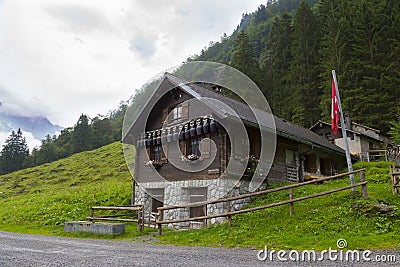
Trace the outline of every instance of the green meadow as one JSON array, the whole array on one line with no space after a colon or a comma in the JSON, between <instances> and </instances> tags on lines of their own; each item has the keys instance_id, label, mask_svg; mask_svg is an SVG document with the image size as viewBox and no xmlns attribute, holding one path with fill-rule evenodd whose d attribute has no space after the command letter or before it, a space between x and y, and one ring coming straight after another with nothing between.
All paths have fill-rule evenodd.
<instances>
[{"instance_id":1,"label":"green meadow","mask_svg":"<svg viewBox=\"0 0 400 267\"><path fill-rule=\"evenodd\" d=\"M388 161L375 163L356 163L354 169L367 168L366 174L369 199L363 199L359 188L355 194L348 190L295 203L293 216L289 216L289 206L285 205L264 210L233 216L231 228L225 223L207 227L200 230L174 231L164 231L164 234L156 239L157 243L196 246L264 248L265 244L272 249L310 249L321 250L336 247L336 241L341 238L346 239L349 249L387 249L400 247L400 232L399 213L400 197L392 194L391 189ZM104 238L132 240L155 236L155 231L146 228L144 232L138 234L135 224L129 224L125 234L114 236L83 234L68 234L63 232L64 221L82 220L88 217L90 206L129 205L131 197L132 178L125 163L121 143L117 142L96 150L80 153L58 161L0 176L0 230L13 232L88 238ZM348 178L301 187L294 190L294 197L299 197L340 187L350 184ZM288 191L282 191L254 198L250 206L257 206L288 199ZM396 206L391 214L382 214L373 210L370 205L379 203ZM269 185L274 188L279 185Z\"/></svg>"}]
</instances>

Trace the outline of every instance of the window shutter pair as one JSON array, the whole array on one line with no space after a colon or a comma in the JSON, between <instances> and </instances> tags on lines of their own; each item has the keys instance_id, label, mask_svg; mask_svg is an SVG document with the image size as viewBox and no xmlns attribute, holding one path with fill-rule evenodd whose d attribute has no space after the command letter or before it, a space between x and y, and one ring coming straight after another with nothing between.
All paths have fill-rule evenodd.
<instances>
[{"instance_id":1,"label":"window shutter pair","mask_svg":"<svg viewBox=\"0 0 400 267\"><path fill-rule=\"evenodd\" d=\"M188 119L189 115L189 103L187 102L185 102L181 104L182 108L181 119L185 120ZM169 113L169 109L168 108L164 108L162 111L162 124L164 124L165 120L169 119L167 118ZM166 122L169 123L169 121Z\"/></svg>"}]
</instances>

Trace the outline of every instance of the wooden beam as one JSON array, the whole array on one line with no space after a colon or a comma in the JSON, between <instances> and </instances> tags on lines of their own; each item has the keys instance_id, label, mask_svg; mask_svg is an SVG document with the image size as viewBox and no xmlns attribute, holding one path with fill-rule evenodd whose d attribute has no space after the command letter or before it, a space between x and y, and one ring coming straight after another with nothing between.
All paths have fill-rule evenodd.
<instances>
[{"instance_id":1,"label":"wooden beam","mask_svg":"<svg viewBox=\"0 0 400 267\"><path fill-rule=\"evenodd\" d=\"M88 220L96 220L111 221L115 221L132 222L138 222L138 220L136 219L127 219L117 218L101 217L87 217Z\"/></svg>"},{"instance_id":2,"label":"wooden beam","mask_svg":"<svg viewBox=\"0 0 400 267\"><path fill-rule=\"evenodd\" d=\"M91 208L97 210L125 210L136 211L141 210L141 207L139 206L95 206Z\"/></svg>"}]
</instances>

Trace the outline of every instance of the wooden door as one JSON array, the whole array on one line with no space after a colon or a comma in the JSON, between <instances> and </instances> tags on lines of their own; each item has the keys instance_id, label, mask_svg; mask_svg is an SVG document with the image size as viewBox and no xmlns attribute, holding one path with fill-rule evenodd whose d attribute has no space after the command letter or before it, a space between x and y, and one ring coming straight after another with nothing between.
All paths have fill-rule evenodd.
<instances>
[{"instance_id":1,"label":"wooden door","mask_svg":"<svg viewBox=\"0 0 400 267\"><path fill-rule=\"evenodd\" d=\"M189 191L189 202L192 203L206 201L207 199L207 188L191 188ZM206 216L207 212L207 210L206 212L207 205L200 205L202 206L190 207L190 216L191 218L198 217ZM206 220L199 220L201 222Z\"/></svg>"}]
</instances>

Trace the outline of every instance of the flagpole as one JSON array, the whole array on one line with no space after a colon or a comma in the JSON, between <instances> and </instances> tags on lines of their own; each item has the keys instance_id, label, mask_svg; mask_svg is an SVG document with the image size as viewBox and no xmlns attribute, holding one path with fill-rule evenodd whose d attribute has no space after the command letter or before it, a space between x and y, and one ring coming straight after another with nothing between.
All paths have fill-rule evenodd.
<instances>
[{"instance_id":1,"label":"flagpole","mask_svg":"<svg viewBox=\"0 0 400 267\"><path fill-rule=\"evenodd\" d=\"M334 80L336 93L337 98L338 102L340 117L341 126L343 139L344 139L344 143L348 168L348 171L351 172L353 171L351 157L349 149L347 136L345 123L342 109L341 102L336 75L335 70L332 70L332 75ZM350 174L350 179L351 185L355 185L354 174ZM354 191L355 193L356 189L354 186L352 189L353 193Z\"/></svg>"}]
</instances>

